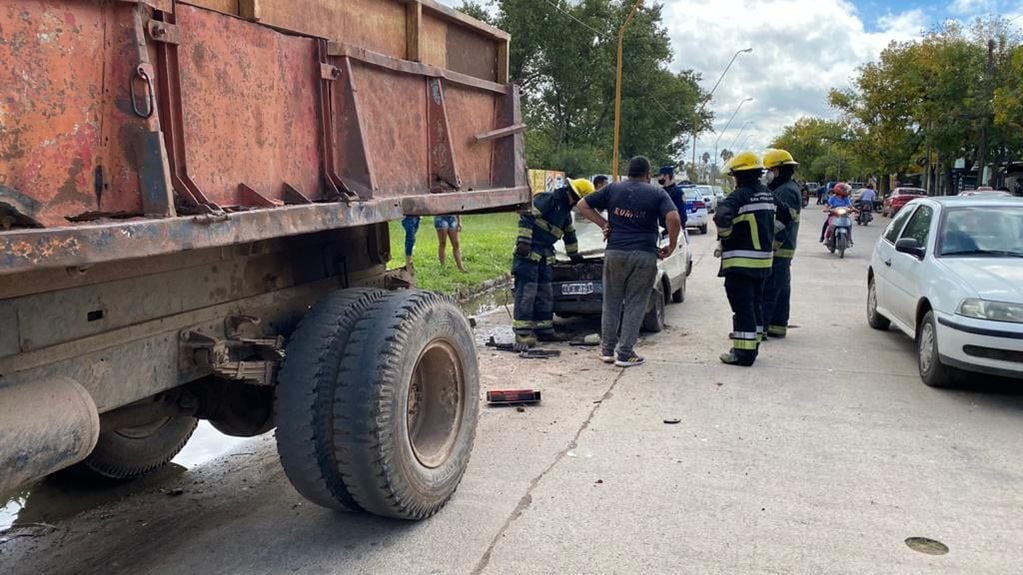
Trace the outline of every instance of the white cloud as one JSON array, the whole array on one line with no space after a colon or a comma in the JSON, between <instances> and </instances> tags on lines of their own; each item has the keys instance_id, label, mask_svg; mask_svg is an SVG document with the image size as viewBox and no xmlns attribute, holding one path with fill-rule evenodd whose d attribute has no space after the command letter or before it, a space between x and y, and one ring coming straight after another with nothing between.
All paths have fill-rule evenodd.
<instances>
[{"instance_id":1,"label":"white cloud","mask_svg":"<svg viewBox=\"0 0 1023 575\"><path fill-rule=\"evenodd\" d=\"M876 58L891 41L904 41L916 37L926 26L926 15L921 9L886 15L877 20L875 32L868 30L853 4L842 0L698 0L694 1L666 0L663 15L675 50L674 69L691 68L703 74L703 85L710 89L736 50L753 47L754 53L740 55L714 95L715 127L720 133L738 103L747 96L756 98L741 109L728 131L721 135L720 148L734 141L739 129L750 119L757 123L746 132L752 135L747 146L756 149L764 147L785 126L806 115L833 116L825 100L829 88L847 86L857 67ZM696 152L713 151L714 133L701 138Z\"/></svg>"},{"instance_id":2,"label":"white cloud","mask_svg":"<svg viewBox=\"0 0 1023 575\"><path fill-rule=\"evenodd\" d=\"M960 14L972 14L980 10L985 3L984 0L955 0L949 8L953 13Z\"/></svg>"}]
</instances>

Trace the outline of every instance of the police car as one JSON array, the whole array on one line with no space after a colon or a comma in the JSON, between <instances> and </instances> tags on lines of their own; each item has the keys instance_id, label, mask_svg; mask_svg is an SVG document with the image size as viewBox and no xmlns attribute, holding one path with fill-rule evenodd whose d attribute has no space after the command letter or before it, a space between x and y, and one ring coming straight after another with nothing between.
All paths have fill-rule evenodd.
<instances>
[{"instance_id":1,"label":"police car","mask_svg":"<svg viewBox=\"0 0 1023 575\"><path fill-rule=\"evenodd\" d=\"M713 196L713 192L710 186L704 186L692 184L685 184L680 186L684 194L687 217L686 228L697 228L701 234L707 234L709 219L708 205L704 198L707 195Z\"/></svg>"}]
</instances>

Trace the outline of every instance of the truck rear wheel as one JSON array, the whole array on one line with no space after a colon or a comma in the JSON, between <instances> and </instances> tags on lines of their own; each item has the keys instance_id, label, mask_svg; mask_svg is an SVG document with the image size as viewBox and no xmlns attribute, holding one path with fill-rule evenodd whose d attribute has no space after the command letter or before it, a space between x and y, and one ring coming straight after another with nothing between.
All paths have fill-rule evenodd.
<instances>
[{"instance_id":1,"label":"truck rear wheel","mask_svg":"<svg viewBox=\"0 0 1023 575\"><path fill-rule=\"evenodd\" d=\"M451 299L433 293L408 291L361 297L342 312L351 328L333 330L324 337L307 337L297 331L282 369L278 411L278 448L289 478L302 494L327 507L357 510L403 519L423 519L436 513L454 493L465 471L472 448L478 411L479 379L475 348L468 322ZM301 409L286 409L285 394L319 388L319 395L329 398L310 401L310 391L304 392L308 414L293 413ZM325 364L311 373L298 367L309 362ZM288 432L290 417L302 418L303 424ZM319 360L327 347L329 359ZM302 324L314 324L309 317ZM315 307L310 316L319 315Z\"/></svg>"},{"instance_id":2,"label":"truck rear wheel","mask_svg":"<svg viewBox=\"0 0 1023 575\"><path fill-rule=\"evenodd\" d=\"M96 446L91 454L75 468L88 475L93 475L108 479L124 480L135 479L158 469L170 461L185 445L197 426L198 420L191 416L180 415L163 418L152 423L129 428L101 432Z\"/></svg>"}]
</instances>

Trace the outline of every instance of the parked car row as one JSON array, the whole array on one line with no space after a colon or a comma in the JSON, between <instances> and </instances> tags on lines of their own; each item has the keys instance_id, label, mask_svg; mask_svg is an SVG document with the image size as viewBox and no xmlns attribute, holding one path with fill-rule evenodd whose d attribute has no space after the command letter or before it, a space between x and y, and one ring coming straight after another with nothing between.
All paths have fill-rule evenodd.
<instances>
[{"instance_id":1,"label":"parked car row","mask_svg":"<svg viewBox=\"0 0 1023 575\"><path fill-rule=\"evenodd\" d=\"M867 276L867 313L869 326L883 331L893 324L916 342L920 378L928 385L940 388L955 384L964 374L977 373L1023 379L1023 198L980 196L966 197L917 198L890 209L895 216L875 246Z\"/></svg>"}]
</instances>

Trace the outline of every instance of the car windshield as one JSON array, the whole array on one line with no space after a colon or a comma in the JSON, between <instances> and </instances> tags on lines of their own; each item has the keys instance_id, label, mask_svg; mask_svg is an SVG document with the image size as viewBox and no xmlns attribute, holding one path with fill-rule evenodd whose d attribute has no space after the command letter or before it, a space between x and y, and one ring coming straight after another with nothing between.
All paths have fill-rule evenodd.
<instances>
[{"instance_id":1,"label":"car windshield","mask_svg":"<svg viewBox=\"0 0 1023 575\"><path fill-rule=\"evenodd\" d=\"M990 206L951 209L947 213L941 240L940 256L948 256L1023 257L1023 207Z\"/></svg>"},{"instance_id":2,"label":"car windshield","mask_svg":"<svg viewBox=\"0 0 1023 575\"><path fill-rule=\"evenodd\" d=\"M922 196L927 195L925 191L921 189L901 189L896 192L896 195L911 196Z\"/></svg>"},{"instance_id":3,"label":"car windshield","mask_svg":"<svg viewBox=\"0 0 1023 575\"><path fill-rule=\"evenodd\" d=\"M703 192L698 188L695 187L691 188L684 188L683 192L686 200L702 200L703 196Z\"/></svg>"},{"instance_id":4,"label":"car windshield","mask_svg":"<svg viewBox=\"0 0 1023 575\"><path fill-rule=\"evenodd\" d=\"M713 195L713 191L711 187L709 186L697 186L696 190L700 190L698 192L704 196L709 196Z\"/></svg>"}]
</instances>

